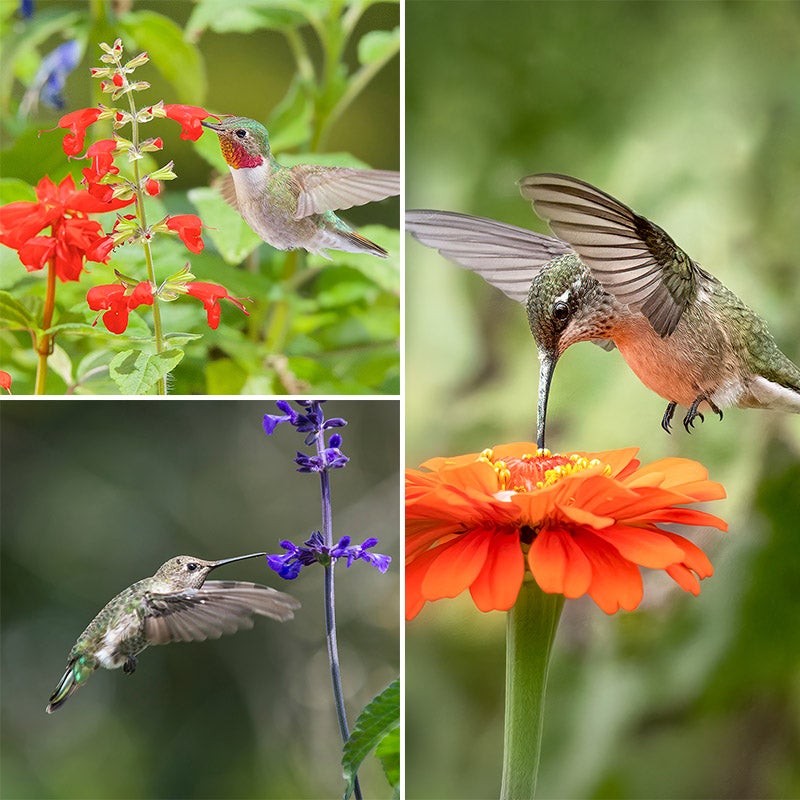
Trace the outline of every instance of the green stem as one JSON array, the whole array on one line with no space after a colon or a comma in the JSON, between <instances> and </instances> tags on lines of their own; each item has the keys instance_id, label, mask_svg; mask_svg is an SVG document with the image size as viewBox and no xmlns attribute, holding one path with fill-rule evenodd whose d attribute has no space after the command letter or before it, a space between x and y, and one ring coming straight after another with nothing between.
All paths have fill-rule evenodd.
<instances>
[{"instance_id":1,"label":"green stem","mask_svg":"<svg viewBox=\"0 0 800 800\"><path fill-rule=\"evenodd\" d=\"M45 393L48 357L53 352L54 340L52 334L45 333L38 337L36 342L37 358L37 366L34 392L38 395ZM42 321L42 330L46 331L51 327L54 310L56 285L56 274L55 255L48 260L47 285ZM57 235L53 229L53 237Z\"/></svg>"},{"instance_id":2,"label":"green stem","mask_svg":"<svg viewBox=\"0 0 800 800\"><path fill-rule=\"evenodd\" d=\"M527 575L516 602L507 616L507 646L504 757L501 800L521 800L534 797L539 763L545 694L551 650L564 600L563 595L544 593L531 577Z\"/></svg>"}]
</instances>

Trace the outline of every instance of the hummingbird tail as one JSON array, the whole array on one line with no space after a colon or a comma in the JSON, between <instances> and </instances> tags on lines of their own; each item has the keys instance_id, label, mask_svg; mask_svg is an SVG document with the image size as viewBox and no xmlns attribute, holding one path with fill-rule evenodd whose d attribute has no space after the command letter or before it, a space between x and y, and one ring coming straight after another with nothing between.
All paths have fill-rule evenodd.
<instances>
[{"instance_id":1,"label":"hummingbird tail","mask_svg":"<svg viewBox=\"0 0 800 800\"><path fill-rule=\"evenodd\" d=\"M74 667L73 663L70 663L65 672L49 699L49 702L46 708L47 713L51 714L63 705L66 701L79 687L79 683L75 680Z\"/></svg>"},{"instance_id":2,"label":"hummingbird tail","mask_svg":"<svg viewBox=\"0 0 800 800\"><path fill-rule=\"evenodd\" d=\"M356 246L355 252L367 252L382 258L388 257L388 252L382 247L355 231L348 231L348 232L340 234L346 239Z\"/></svg>"}]
</instances>

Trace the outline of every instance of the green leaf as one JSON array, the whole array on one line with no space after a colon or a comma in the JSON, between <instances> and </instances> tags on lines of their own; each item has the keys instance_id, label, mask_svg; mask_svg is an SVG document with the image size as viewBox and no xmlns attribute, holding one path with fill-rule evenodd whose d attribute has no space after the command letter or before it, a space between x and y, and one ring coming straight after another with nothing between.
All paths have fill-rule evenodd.
<instances>
[{"instance_id":1,"label":"green leaf","mask_svg":"<svg viewBox=\"0 0 800 800\"><path fill-rule=\"evenodd\" d=\"M227 204L214 188L202 187L189 190L188 195L190 201L195 205L201 217L208 226L205 231L227 264L238 264L262 243L261 238L251 230L239 213Z\"/></svg>"},{"instance_id":2,"label":"green leaf","mask_svg":"<svg viewBox=\"0 0 800 800\"><path fill-rule=\"evenodd\" d=\"M205 98L206 88L205 65L198 48L186 41L180 27L169 18L153 11L135 11L123 15L119 22L121 29L131 37L139 48L147 51L154 65L174 86L180 102L190 104L201 104Z\"/></svg>"},{"instance_id":3,"label":"green leaf","mask_svg":"<svg viewBox=\"0 0 800 800\"><path fill-rule=\"evenodd\" d=\"M375 30L367 32L358 42L358 60L363 65L379 62L389 58L400 50L400 31L398 27L391 31Z\"/></svg>"},{"instance_id":4,"label":"green leaf","mask_svg":"<svg viewBox=\"0 0 800 800\"><path fill-rule=\"evenodd\" d=\"M268 122L268 128L270 132L270 147L276 153L305 144L310 140L312 132L313 102L302 79L297 74L283 100L273 109Z\"/></svg>"},{"instance_id":5,"label":"green leaf","mask_svg":"<svg viewBox=\"0 0 800 800\"><path fill-rule=\"evenodd\" d=\"M14 178L2 178L0 181L0 205L5 205L14 202L23 201L36 202L36 197L35 190L27 182Z\"/></svg>"},{"instance_id":6,"label":"green leaf","mask_svg":"<svg viewBox=\"0 0 800 800\"><path fill-rule=\"evenodd\" d=\"M0 327L12 329L30 330L34 330L38 328L38 322L31 312L23 305L16 300L11 294L5 291L0 291Z\"/></svg>"},{"instance_id":7,"label":"green leaf","mask_svg":"<svg viewBox=\"0 0 800 800\"><path fill-rule=\"evenodd\" d=\"M400 725L399 696L399 679L394 681L368 704L361 713L347 742L344 747L342 763L344 776L347 782L344 798L348 800L352 793L358 768L369 753L388 735ZM399 774L399 743L398 743L396 768Z\"/></svg>"},{"instance_id":8,"label":"green leaf","mask_svg":"<svg viewBox=\"0 0 800 800\"><path fill-rule=\"evenodd\" d=\"M53 352L47 357L47 365L49 370L60 377L63 380L67 387L71 387L73 382L72 375L72 363L70 358L66 351L58 345L54 345Z\"/></svg>"},{"instance_id":9,"label":"green leaf","mask_svg":"<svg viewBox=\"0 0 800 800\"><path fill-rule=\"evenodd\" d=\"M376 748L376 756L381 762L388 781L393 788L393 798L399 798L400 766L400 728L398 726L391 731L381 740Z\"/></svg>"},{"instance_id":10,"label":"green leaf","mask_svg":"<svg viewBox=\"0 0 800 800\"><path fill-rule=\"evenodd\" d=\"M344 152L339 152L335 153L316 153L282 154L280 162L283 166L291 167L300 164L314 164L337 167L369 168L369 165L362 161L352 154Z\"/></svg>"},{"instance_id":11,"label":"green leaf","mask_svg":"<svg viewBox=\"0 0 800 800\"><path fill-rule=\"evenodd\" d=\"M206 29L219 33L249 33L262 29L271 29L280 30L304 24L307 20L300 3L275 0L237 0L233 3L229 0L200 0L195 7L186 25L186 36L195 42Z\"/></svg>"},{"instance_id":12,"label":"green leaf","mask_svg":"<svg viewBox=\"0 0 800 800\"><path fill-rule=\"evenodd\" d=\"M184 358L184 351L177 349L170 349L158 354L145 352L140 350L129 350L119 353L109 364L110 375L120 389L123 394L135 395L152 393L157 382L165 377Z\"/></svg>"}]
</instances>

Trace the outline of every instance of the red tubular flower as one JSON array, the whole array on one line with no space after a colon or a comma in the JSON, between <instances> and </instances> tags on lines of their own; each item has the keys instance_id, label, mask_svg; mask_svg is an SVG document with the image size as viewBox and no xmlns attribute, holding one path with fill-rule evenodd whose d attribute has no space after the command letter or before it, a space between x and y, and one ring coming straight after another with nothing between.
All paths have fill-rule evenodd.
<instances>
[{"instance_id":1,"label":"red tubular flower","mask_svg":"<svg viewBox=\"0 0 800 800\"><path fill-rule=\"evenodd\" d=\"M17 250L20 260L29 271L43 269L51 258L55 259L56 274L63 281L78 280L85 260L107 263L114 241L105 235L99 223L88 218L88 213L96 213L119 209L130 204L133 200L115 200L104 202L83 190L77 190L71 176L67 176L57 186L46 175L36 187L37 202L20 201L0 207L0 243ZM51 235L37 235L47 227L51 227Z\"/></svg>"},{"instance_id":2,"label":"red tubular flower","mask_svg":"<svg viewBox=\"0 0 800 800\"><path fill-rule=\"evenodd\" d=\"M98 120L102 112L97 108L84 108L65 115L59 120L58 127L68 129L72 132L65 136L62 145L65 153L69 156L77 155L82 150L87 127Z\"/></svg>"},{"instance_id":3,"label":"red tubular flower","mask_svg":"<svg viewBox=\"0 0 800 800\"><path fill-rule=\"evenodd\" d=\"M246 315L250 316L242 300L229 295L225 288L215 284L204 282L189 282L184 285L187 293L201 300L207 312L208 324L210 328L217 329L220 320L221 312L219 300L224 299L228 300L238 307Z\"/></svg>"},{"instance_id":4,"label":"red tubular flower","mask_svg":"<svg viewBox=\"0 0 800 800\"><path fill-rule=\"evenodd\" d=\"M0 370L0 387L8 392L8 394L12 394L11 389L12 380L12 376L8 373L4 371Z\"/></svg>"},{"instance_id":5,"label":"red tubular flower","mask_svg":"<svg viewBox=\"0 0 800 800\"><path fill-rule=\"evenodd\" d=\"M189 106L177 104L167 104L163 106L163 110L168 118L178 122L181 126L182 130L180 137L185 140L195 141L199 139L203 131L200 121L212 115L201 107Z\"/></svg>"},{"instance_id":6,"label":"red tubular flower","mask_svg":"<svg viewBox=\"0 0 800 800\"><path fill-rule=\"evenodd\" d=\"M148 179L145 183L145 190L149 196L156 196L160 193L161 189L160 183L156 180L152 179Z\"/></svg>"},{"instance_id":7,"label":"red tubular flower","mask_svg":"<svg viewBox=\"0 0 800 800\"><path fill-rule=\"evenodd\" d=\"M111 332L117 334L123 333L127 328L130 311L141 305L152 305L154 301L151 284L147 282L139 282L129 294L125 285L121 284L100 285L91 288L87 293L87 303L92 310L100 311L107 309L102 318L107 329ZM93 324L97 323L97 318Z\"/></svg>"},{"instance_id":8,"label":"red tubular flower","mask_svg":"<svg viewBox=\"0 0 800 800\"><path fill-rule=\"evenodd\" d=\"M200 253L204 248L204 244L201 237L202 223L198 216L191 214L186 214L169 217L166 221L166 225L170 230L175 231L182 240L187 248L194 253Z\"/></svg>"},{"instance_id":9,"label":"red tubular flower","mask_svg":"<svg viewBox=\"0 0 800 800\"><path fill-rule=\"evenodd\" d=\"M656 522L711 526L727 531L726 522L705 512L677 506L725 497L723 486L709 480L704 466L686 459L663 459L641 468L634 449L555 456L528 443L516 443L453 459L435 458L421 465L428 471L406 470L406 615L409 620L418 614L425 602L455 596L468 588L479 611L508 610L514 604L527 568L543 591L575 598L588 593L605 613L636 609L644 594L638 566L664 570L685 590L698 595L699 580L712 574L713 568L703 552L684 537L659 528Z\"/></svg>"}]
</instances>

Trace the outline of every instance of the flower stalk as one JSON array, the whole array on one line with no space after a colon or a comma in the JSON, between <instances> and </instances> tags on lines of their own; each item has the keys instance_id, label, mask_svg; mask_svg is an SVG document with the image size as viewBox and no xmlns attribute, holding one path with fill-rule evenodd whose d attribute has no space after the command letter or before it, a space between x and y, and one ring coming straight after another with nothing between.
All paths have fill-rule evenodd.
<instances>
[{"instance_id":1,"label":"flower stalk","mask_svg":"<svg viewBox=\"0 0 800 800\"><path fill-rule=\"evenodd\" d=\"M48 359L53 349L54 343L51 333L42 333L36 342L37 358L37 365L34 394L45 394L47 374ZM56 272L55 255L48 260L48 266L46 292L42 321L42 328L45 332L51 327L55 304L56 280Z\"/></svg>"},{"instance_id":2,"label":"flower stalk","mask_svg":"<svg viewBox=\"0 0 800 800\"><path fill-rule=\"evenodd\" d=\"M540 756L547 679L552 648L565 597L559 594L548 594L542 591L530 575L523 582L515 604L508 613L506 631L506 681L504 747L501 800L521 800L534 797Z\"/></svg>"}]
</instances>

